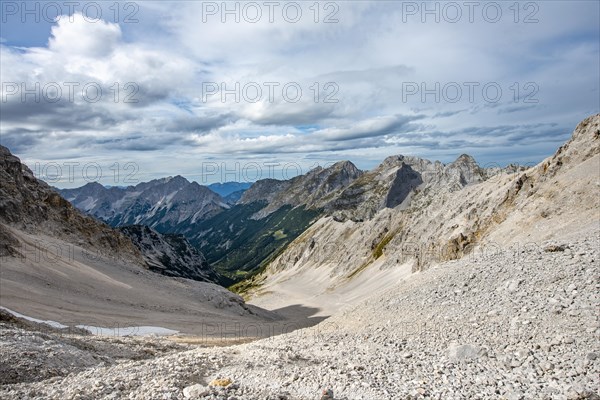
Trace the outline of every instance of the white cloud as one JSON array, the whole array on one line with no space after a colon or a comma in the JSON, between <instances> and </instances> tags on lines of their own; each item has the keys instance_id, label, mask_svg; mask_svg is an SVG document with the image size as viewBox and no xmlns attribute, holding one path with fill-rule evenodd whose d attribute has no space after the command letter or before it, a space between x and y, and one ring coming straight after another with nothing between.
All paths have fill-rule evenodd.
<instances>
[{"instance_id":1,"label":"white cloud","mask_svg":"<svg viewBox=\"0 0 600 400\"><path fill-rule=\"evenodd\" d=\"M489 158L500 148L505 155L517 146L524 150L529 131L531 145L543 131L556 137L586 115L598 111L598 20L598 2L583 2L573 5L563 2L539 3L538 24L515 23L505 2L505 19L493 25L478 18L475 23L420 23L420 15L405 22L401 2L340 2L335 24L315 23L308 3L302 3L305 17L293 25L275 13L275 23L221 22L219 14L202 21L203 2L141 2L138 24L122 25L104 21L89 22L79 14L58 19L46 46L19 49L0 44L2 82L25 82L29 87L36 82L98 82L104 90L103 100L93 104L77 98L72 102L22 104L18 95L3 105L2 141L12 145L27 158L39 158L46 153L56 157L139 157L147 171L178 173L195 157L275 157L336 159L357 157L369 163L393 153L408 152L424 156L453 158L454 154L471 151ZM202 82L226 83L227 87L254 82L299 83L304 96L296 104L283 100L279 91L274 101L222 101L218 95L202 100ZM425 83L429 88L438 83L498 82L505 95L497 104L484 101L480 90L472 103L464 92L460 101L421 99L420 93L404 100L405 83ZM513 101L510 87L517 81L522 94L526 81L538 84L537 105ZM161 150L179 152L187 156L158 165L147 154L157 157ZM124 83L133 82L140 88L134 104L123 103ZM325 82L337 84L336 103L323 103ZM113 102L111 87L118 81L122 101ZM320 86L319 102L310 88L317 82ZM485 136L486 129L497 136Z\"/></svg>"},{"instance_id":2,"label":"white cloud","mask_svg":"<svg viewBox=\"0 0 600 400\"><path fill-rule=\"evenodd\" d=\"M120 26L117 24L101 21L86 20L81 14L60 17L52 30L52 36L47 47L38 47L15 50L5 46L1 47L2 54L3 80L23 82L32 85L39 82L42 86L52 82L62 84L66 82L76 82L82 85L92 82L103 85L107 93L102 98L114 102L112 85L118 82L121 86L131 82L139 87L140 95L136 96L138 101L148 103L157 98L167 97L194 79L195 64L188 59L165 49L157 49L145 44L131 44L123 41ZM118 100L117 105L123 102Z\"/></svg>"},{"instance_id":3,"label":"white cloud","mask_svg":"<svg viewBox=\"0 0 600 400\"><path fill-rule=\"evenodd\" d=\"M65 15L58 17L57 23L52 29L52 36L49 41L48 46L50 51L61 54L69 58L82 57L100 58L108 56L118 45L122 34L119 25L99 20L93 20L87 19L80 13L76 13L70 16Z\"/></svg>"}]
</instances>

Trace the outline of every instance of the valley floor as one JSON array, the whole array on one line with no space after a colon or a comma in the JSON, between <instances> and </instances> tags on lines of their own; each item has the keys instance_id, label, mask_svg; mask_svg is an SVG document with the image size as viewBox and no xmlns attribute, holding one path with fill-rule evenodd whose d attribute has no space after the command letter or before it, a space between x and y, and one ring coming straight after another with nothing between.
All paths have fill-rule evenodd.
<instances>
[{"instance_id":1,"label":"valley floor","mask_svg":"<svg viewBox=\"0 0 600 400\"><path fill-rule=\"evenodd\" d=\"M514 248L440 264L426 271L401 278L388 289L354 305L345 307L318 325L244 344L226 347L199 347L169 342L164 338L142 338L102 339L48 332L37 333L4 321L0 340L2 376L14 376L0 387L0 399L175 399L196 398L219 399L319 399L323 389L331 389L335 399L535 399L600 399L600 351L598 309L600 305L600 232L596 229L571 238ZM117 357L120 348L126 348L125 356ZM59 372L37 373L52 368Z\"/></svg>"}]
</instances>

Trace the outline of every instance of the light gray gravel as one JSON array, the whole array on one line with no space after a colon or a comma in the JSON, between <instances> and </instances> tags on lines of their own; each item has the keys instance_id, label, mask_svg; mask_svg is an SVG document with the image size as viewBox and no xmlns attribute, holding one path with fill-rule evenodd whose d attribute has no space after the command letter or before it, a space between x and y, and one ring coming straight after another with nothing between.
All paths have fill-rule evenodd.
<instances>
[{"instance_id":1,"label":"light gray gravel","mask_svg":"<svg viewBox=\"0 0 600 400\"><path fill-rule=\"evenodd\" d=\"M94 366L67 375L38 382L2 385L0 399L179 399L192 398L221 399L322 399L323 389L332 390L334 399L537 399L600 399L600 348L598 323L600 234L596 231L573 240L540 244L442 264L397 283L393 288L334 316L314 327L242 345L223 348L196 348L141 361L127 361L105 366ZM216 378L229 378L233 383L224 388L208 385ZM1 340L13 343L14 337L4 335Z\"/></svg>"}]
</instances>

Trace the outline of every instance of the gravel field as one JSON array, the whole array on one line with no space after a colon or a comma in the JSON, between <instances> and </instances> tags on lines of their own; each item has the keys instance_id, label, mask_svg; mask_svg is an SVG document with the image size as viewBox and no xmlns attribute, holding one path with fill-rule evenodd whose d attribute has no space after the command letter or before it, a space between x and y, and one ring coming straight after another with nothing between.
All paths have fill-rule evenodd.
<instances>
[{"instance_id":1,"label":"gravel field","mask_svg":"<svg viewBox=\"0 0 600 400\"><path fill-rule=\"evenodd\" d=\"M549 242L504 250L445 263L400 281L387 291L340 312L316 326L246 344L227 347L178 347L162 338L138 338L104 339L106 347L114 352L110 360L94 360L93 355L103 341L95 337L79 336L75 339L57 335L50 338L14 327L2 329L3 374L28 369L26 357L5 357L6 351L38 351L61 356L41 359L34 375L27 375L30 382L4 384L0 390L0 397L10 399L176 399L195 398L218 399L366 399L599 399L600 354L598 315L600 231L584 232L566 242ZM122 346L127 347L127 355L118 359L114 356ZM138 360L146 357L149 350L153 358ZM56 372L60 360L63 370ZM322 395L324 389L334 396Z\"/></svg>"}]
</instances>

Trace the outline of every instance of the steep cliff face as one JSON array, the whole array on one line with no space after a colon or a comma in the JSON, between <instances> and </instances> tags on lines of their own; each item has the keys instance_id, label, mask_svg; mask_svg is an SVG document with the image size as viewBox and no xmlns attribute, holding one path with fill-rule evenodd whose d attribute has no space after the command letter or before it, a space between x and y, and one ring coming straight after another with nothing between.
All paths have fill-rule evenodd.
<instances>
[{"instance_id":1,"label":"steep cliff face","mask_svg":"<svg viewBox=\"0 0 600 400\"><path fill-rule=\"evenodd\" d=\"M248 190L242 198L241 203L248 204L258 201L264 201L267 205L256 214L254 218L260 219L284 206L298 207L302 205L309 209L317 210L326 207L331 200L337 197L338 193L360 177L362 173L355 165L348 161L341 161L327 168L317 167L306 174L295 177L287 181L277 181L271 180L259 181Z\"/></svg>"},{"instance_id":2,"label":"steep cliff face","mask_svg":"<svg viewBox=\"0 0 600 400\"><path fill-rule=\"evenodd\" d=\"M134 225L119 228L121 232L128 236L140 251L150 270L169 276L184 278L227 285L229 282L214 271L205 258L197 249L193 247L183 235L173 234L161 234L151 228L144 225Z\"/></svg>"},{"instance_id":3,"label":"steep cliff face","mask_svg":"<svg viewBox=\"0 0 600 400\"><path fill-rule=\"evenodd\" d=\"M326 207L330 214L339 220L351 219L357 221L363 221L372 218L384 208L407 207L410 203L412 195L418 192L425 192L429 193L459 190L467 185L483 181L487 175L485 171L479 167L472 157L463 155L454 162L447 165L415 157L398 155L386 158L383 163L375 169L364 174L349 185Z\"/></svg>"}]
</instances>

